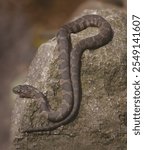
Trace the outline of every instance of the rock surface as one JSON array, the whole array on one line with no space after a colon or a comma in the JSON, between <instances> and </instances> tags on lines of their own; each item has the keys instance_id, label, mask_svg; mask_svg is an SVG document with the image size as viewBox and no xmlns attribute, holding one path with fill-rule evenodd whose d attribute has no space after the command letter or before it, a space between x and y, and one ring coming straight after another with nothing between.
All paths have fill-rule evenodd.
<instances>
[{"instance_id":1,"label":"rock surface","mask_svg":"<svg viewBox=\"0 0 144 150\"><path fill-rule=\"evenodd\" d=\"M47 120L39 115L39 106L35 100L23 99L18 98L13 102L14 106L13 109L11 135L12 141L11 149L16 150L88 150L86 149L95 150L126 150L126 72L126 15L124 12L113 9L98 9L96 10L85 10L82 15L91 14L97 14L102 16L109 21L114 31L114 37L112 41L105 46L93 51L85 51L82 57L81 80L82 78L82 100L80 109L77 118L72 122L51 132L47 132L26 134L22 134L21 130L29 128L45 127L49 124ZM35 86L44 92L48 91L48 97L54 108L57 108L61 100L61 95L59 82L58 67L57 63L58 57L56 40L55 38L44 44L39 48L37 53L30 66L25 83ZM94 28L89 28L84 31L72 36L72 42L75 44L81 39L98 33L98 29Z\"/></svg>"}]
</instances>

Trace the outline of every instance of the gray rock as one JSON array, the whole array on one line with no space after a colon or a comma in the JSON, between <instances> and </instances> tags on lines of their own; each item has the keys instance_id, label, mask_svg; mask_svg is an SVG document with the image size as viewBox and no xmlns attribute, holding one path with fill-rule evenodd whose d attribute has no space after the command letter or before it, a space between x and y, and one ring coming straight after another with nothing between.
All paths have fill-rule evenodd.
<instances>
[{"instance_id":1,"label":"gray rock","mask_svg":"<svg viewBox=\"0 0 144 150\"><path fill-rule=\"evenodd\" d=\"M95 150L126 150L126 15L124 12L113 9L100 9L98 10L85 10L82 15L89 14L99 14L109 21L114 31L114 37L112 41L105 46L93 51L85 51L82 57L81 80L82 78L82 101L78 116L74 121L51 132L24 134L20 133L24 129L31 128L44 127L48 126L48 121L39 115L39 106L35 100L23 99L18 98L13 102L14 104L12 119L12 127L11 131L12 143L12 149L17 150L88 150L86 149ZM35 86L44 92L48 91L48 97L54 108L58 107L61 101L61 92L59 82L58 67L57 63L58 57L56 39L54 38L47 43L41 45L29 68L25 83ZM78 42L81 39L98 33L98 29L94 28L89 28L71 37L74 44Z\"/></svg>"}]
</instances>

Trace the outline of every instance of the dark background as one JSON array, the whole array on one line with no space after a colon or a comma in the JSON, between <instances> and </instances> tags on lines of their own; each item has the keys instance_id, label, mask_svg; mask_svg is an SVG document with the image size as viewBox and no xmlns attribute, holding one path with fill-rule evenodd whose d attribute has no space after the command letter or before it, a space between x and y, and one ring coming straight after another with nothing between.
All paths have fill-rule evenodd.
<instances>
[{"instance_id":1,"label":"dark background","mask_svg":"<svg viewBox=\"0 0 144 150\"><path fill-rule=\"evenodd\" d=\"M26 73L28 67L35 54L37 49L41 43L48 41L48 39L52 37L59 27L69 20L72 15L78 8L81 5L85 2L90 0L75 0L77 1L71 0L0 0L0 150L7 150L9 145L10 137L10 125L11 123L10 118L12 111L12 99L13 95L11 91L12 87L15 85L17 80ZM104 3L112 4L118 7L126 8L125 3L124 5L125 0L98 0Z\"/></svg>"}]
</instances>

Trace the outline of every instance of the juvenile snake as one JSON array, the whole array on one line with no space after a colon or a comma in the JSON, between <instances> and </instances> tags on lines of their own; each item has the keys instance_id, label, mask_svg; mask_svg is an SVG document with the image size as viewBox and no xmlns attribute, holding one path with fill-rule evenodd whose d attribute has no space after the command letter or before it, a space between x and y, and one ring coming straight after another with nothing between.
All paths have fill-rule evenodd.
<instances>
[{"instance_id":1,"label":"juvenile snake","mask_svg":"<svg viewBox=\"0 0 144 150\"><path fill-rule=\"evenodd\" d=\"M49 121L54 122L54 123L46 128L33 129L29 129L23 132L30 132L49 131L53 130L57 128L62 125L64 125L68 123L74 119L78 112L80 106L81 96L81 86L80 73L81 61L81 57L85 49L93 50L96 49L105 45L111 41L113 37L113 31L110 24L102 17L97 15L86 15L76 20L61 27L57 34L57 39L59 54L59 60L60 84L62 89L62 93L63 99L60 107L55 111L52 110L45 95L36 88L32 86L28 85L19 85L13 88L13 92L18 95L22 98L32 98L37 99L40 103L42 112L46 114L48 118ZM80 41L72 48L71 41L71 36L70 38L71 33L77 33L87 28L88 27L97 27L99 28L99 32L97 35L83 39Z\"/></svg>"}]
</instances>

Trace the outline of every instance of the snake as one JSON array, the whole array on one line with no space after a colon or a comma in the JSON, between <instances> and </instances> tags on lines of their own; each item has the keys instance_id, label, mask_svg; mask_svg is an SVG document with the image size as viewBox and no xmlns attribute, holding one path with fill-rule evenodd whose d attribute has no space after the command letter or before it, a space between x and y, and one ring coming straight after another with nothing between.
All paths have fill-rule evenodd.
<instances>
[{"instance_id":1,"label":"snake","mask_svg":"<svg viewBox=\"0 0 144 150\"><path fill-rule=\"evenodd\" d=\"M37 99L38 102L39 100L41 112L45 115L50 122L53 122L47 127L43 128L39 128L33 129L33 128L25 130L24 132L31 133L31 132L50 131L54 130L63 125L65 125L74 120L77 115L79 111L81 100L82 95L81 82L80 73L81 75L81 58L83 53L86 49L93 50L97 49L107 44L112 40L114 33L114 32L109 22L105 20L102 16L98 15L91 14L89 15L85 15L73 21L62 26L59 30L56 37L57 41L58 49L58 60L60 79L60 83L62 94L62 100L61 104L58 109L54 111L51 107L48 100L47 96L36 88L31 85L19 85L13 88L14 93L19 95L19 97L24 98ZM76 44L72 46L71 38L71 34L75 34L89 27L96 27L99 29L99 33L95 35L81 40Z\"/></svg>"}]
</instances>

